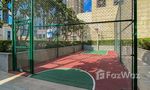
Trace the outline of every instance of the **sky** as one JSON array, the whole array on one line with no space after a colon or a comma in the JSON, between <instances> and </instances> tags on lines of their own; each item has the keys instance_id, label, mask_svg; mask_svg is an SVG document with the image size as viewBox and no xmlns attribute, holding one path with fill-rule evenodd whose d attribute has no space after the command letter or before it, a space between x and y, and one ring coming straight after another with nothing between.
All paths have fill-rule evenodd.
<instances>
[{"instance_id":1,"label":"sky","mask_svg":"<svg viewBox=\"0 0 150 90\"><path fill-rule=\"evenodd\" d=\"M84 0L84 4L83 8L84 12L91 12L92 10L92 0Z\"/></svg>"},{"instance_id":2,"label":"sky","mask_svg":"<svg viewBox=\"0 0 150 90\"><path fill-rule=\"evenodd\" d=\"M10 26L12 23L12 15L10 11L9 11L8 16L8 21L7 21ZM11 9L11 3L9 2L7 6L9 10Z\"/></svg>"}]
</instances>

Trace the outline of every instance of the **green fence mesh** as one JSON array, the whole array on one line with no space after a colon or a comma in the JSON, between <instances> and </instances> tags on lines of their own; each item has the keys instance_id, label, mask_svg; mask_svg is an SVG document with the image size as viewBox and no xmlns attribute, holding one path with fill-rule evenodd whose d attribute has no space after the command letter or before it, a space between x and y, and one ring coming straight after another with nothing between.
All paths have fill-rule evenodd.
<instances>
[{"instance_id":1,"label":"green fence mesh","mask_svg":"<svg viewBox=\"0 0 150 90\"><path fill-rule=\"evenodd\" d=\"M129 71L132 70L133 50L133 32L133 24L134 26L133 17L133 9L134 11L133 4L133 0L33 0L33 4L31 0L14 0L14 49L14 53L17 53L17 68L20 68L20 70L25 70L30 71L33 66L29 59L33 59L35 66L39 63L49 60L53 59L83 50L88 51L113 51L117 53L118 57L122 63L126 65ZM32 44L34 49L32 52ZM33 31L32 29L32 23L33 25ZM34 33L32 37L32 32ZM32 40L33 37L33 42ZM33 54L33 58L32 57Z\"/></svg>"}]
</instances>

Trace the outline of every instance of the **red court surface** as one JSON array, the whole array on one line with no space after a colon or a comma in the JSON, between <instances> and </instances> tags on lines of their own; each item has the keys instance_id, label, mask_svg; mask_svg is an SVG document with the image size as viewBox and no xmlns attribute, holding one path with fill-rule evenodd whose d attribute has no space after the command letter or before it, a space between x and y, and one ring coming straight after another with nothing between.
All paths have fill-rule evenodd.
<instances>
[{"instance_id":1,"label":"red court surface","mask_svg":"<svg viewBox=\"0 0 150 90\"><path fill-rule=\"evenodd\" d=\"M95 80L96 85L95 90L131 90L131 79L129 78L120 78L118 79L108 78L97 80L96 79L96 72L100 70L108 71L109 72L118 74L119 73L124 72L128 72L126 68L121 64L117 58L117 54L115 52L111 51L110 51L106 54L108 55L102 55L84 54L79 52L68 56L63 57L53 60L36 65L35 71L37 72L35 73L42 71L51 69L60 68L75 68L84 70L91 74Z\"/></svg>"}]
</instances>

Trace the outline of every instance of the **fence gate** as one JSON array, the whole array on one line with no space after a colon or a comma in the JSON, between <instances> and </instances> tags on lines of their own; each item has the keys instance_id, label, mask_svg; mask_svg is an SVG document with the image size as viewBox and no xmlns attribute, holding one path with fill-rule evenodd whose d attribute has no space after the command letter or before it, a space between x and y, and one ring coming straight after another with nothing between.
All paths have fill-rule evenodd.
<instances>
[{"instance_id":1,"label":"fence gate","mask_svg":"<svg viewBox=\"0 0 150 90\"><path fill-rule=\"evenodd\" d=\"M22 72L25 72L34 73L33 67L34 69L33 62L33 27L32 22L33 24L32 13L32 0L26 0L22 2L21 3L21 4L15 0L13 0L12 4L13 6L12 10L13 16L13 68L14 70L18 70ZM25 14L18 14L18 12L21 12Z\"/></svg>"}]
</instances>

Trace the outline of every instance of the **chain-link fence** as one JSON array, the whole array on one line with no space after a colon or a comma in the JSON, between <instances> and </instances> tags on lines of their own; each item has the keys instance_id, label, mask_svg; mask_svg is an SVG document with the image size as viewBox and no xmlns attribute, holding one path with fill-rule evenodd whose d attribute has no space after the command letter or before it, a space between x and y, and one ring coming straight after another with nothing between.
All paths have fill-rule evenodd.
<instances>
[{"instance_id":1,"label":"chain-link fence","mask_svg":"<svg viewBox=\"0 0 150 90\"><path fill-rule=\"evenodd\" d=\"M133 32L134 34L133 29L134 29L133 26L134 25L133 18L133 1L131 0L124 0L126 1L121 1L123 2L119 4L118 10L117 13L118 11L116 18L116 20L130 20L132 21L118 22L115 24L116 31L115 35L116 33L115 37L116 35L115 40L115 48L118 53L120 57L121 62L125 64L131 73L132 69L132 62L133 56L132 58L133 54L133 41L134 43L133 38Z\"/></svg>"},{"instance_id":2,"label":"chain-link fence","mask_svg":"<svg viewBox=\"0 0 150 90\"><path fill-rule=\"evenodd\" d=\"M31 26L31 1L29 0L18 0L20 1L14 0L13 5L11 6L13 6L12 10L13 18L13 28L12 26L13 30L13 68L21 71L26 71L30 70L30 49L31 43L30 44L31 35L30 37L31 33L30 35L31 29L30 30Z\"/></svg>"},{"instance_id":3,"label":"chain-link fence","mask_svg":"<svg viewBox=\"0 0 150 90\"><path fill-rule=\"evenodd\" d=\"M41 62L48 61L55 59L59 57L71 54L83 50L87 51L91 51L95 50L98 51L102 50L107 51L112 51L117 53L118 57L122 63L126 65L128 69L132 71L133 50L133 24L134 26L133 17L133 0L75 0L35 0L32 3L31 0L16 0L14 6L15 23L14 26L14 37L15 53L19 52L22 54L16 57L18 62L18 68L23 68L27 66L30 67L31 63L29 65L29 60L24 60L21 58L27 59L31 59L33 54L35 66L36 65ZM34 49L32 53L32 44ZM33 32L33 35L30 33ZM32 22L33 19L33 24Z\"/></svg>"}]
</instances>

